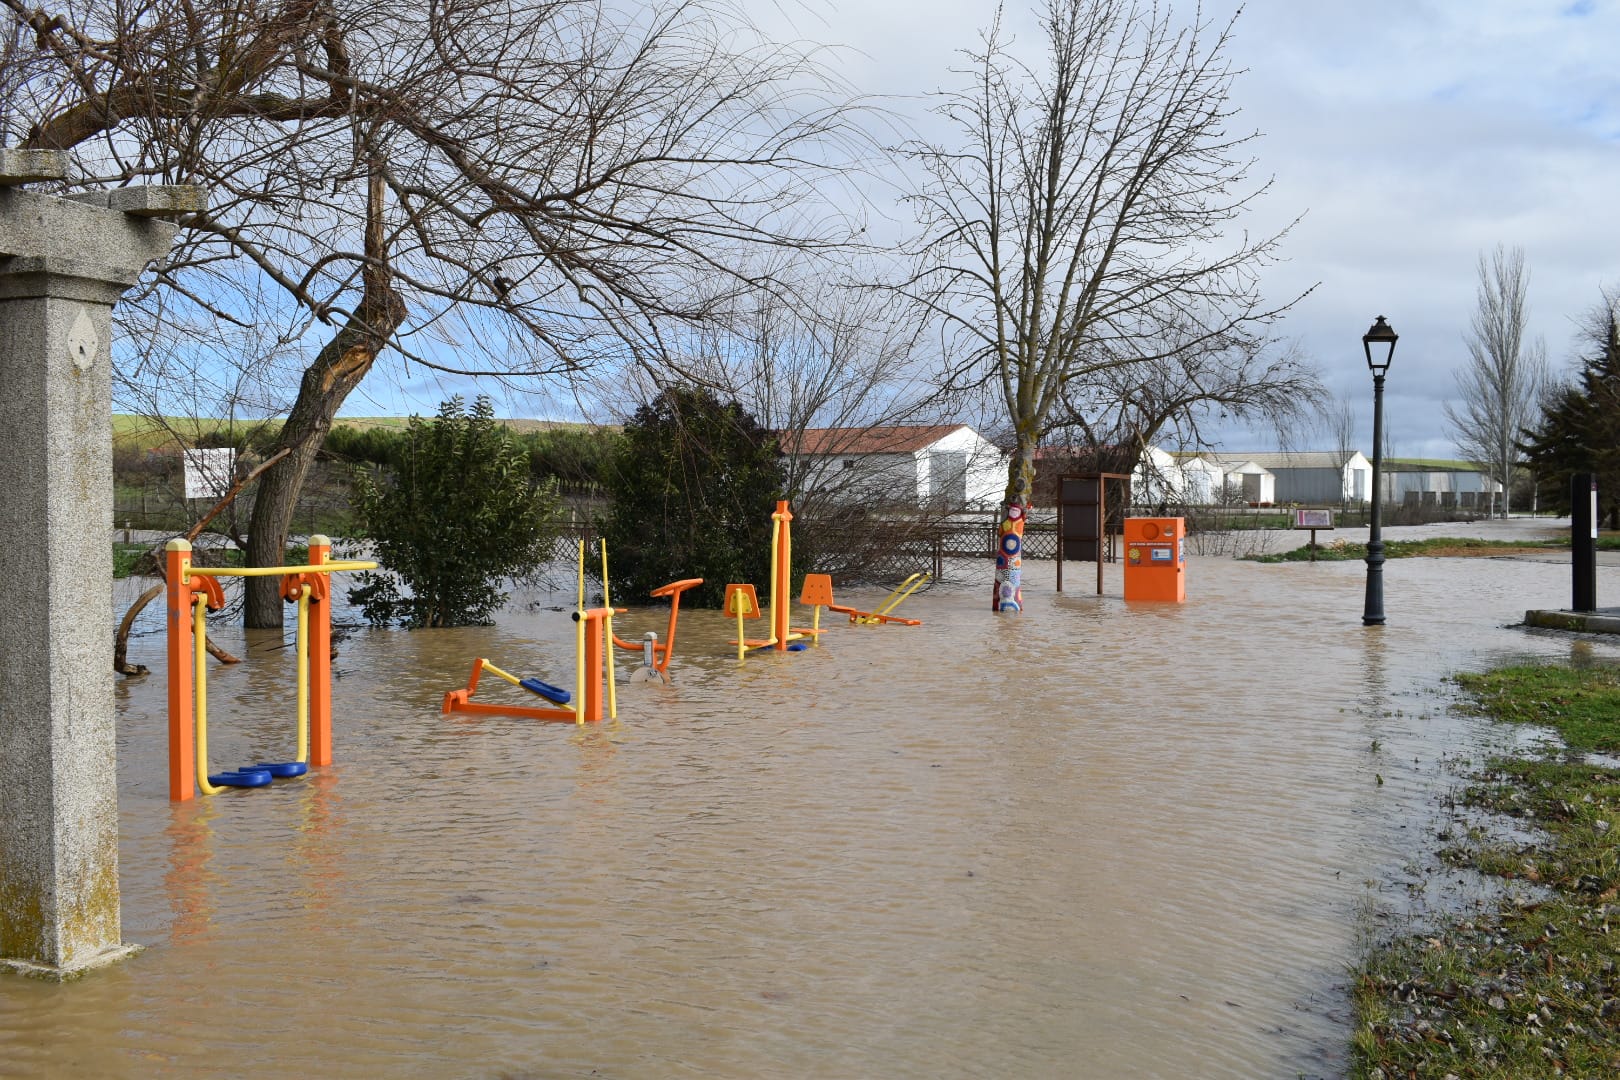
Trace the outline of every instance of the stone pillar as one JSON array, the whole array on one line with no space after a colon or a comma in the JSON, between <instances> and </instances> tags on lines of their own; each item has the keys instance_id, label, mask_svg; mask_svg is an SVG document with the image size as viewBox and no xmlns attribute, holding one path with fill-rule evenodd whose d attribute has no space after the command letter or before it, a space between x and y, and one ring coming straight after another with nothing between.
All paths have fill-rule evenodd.
<instances>
[{"instance_id":1,"label":"stone pillar","mask_svg":"<svg viewBox=\"0 0 1620 1080\"><path fill-rule=\"evenodd\" d=\"M202 189L187 187L128 188L63 198L19 189L18 184L63 176L65 158L57 152L0 149L0 579L6 591L0 614L0 968L61 980L128 955L120 930L112 654L111 563L112 514L110 352L112 306L150 262L168 251L177 226L159 218L201 208Z\"/></svg>"}]
</instances>

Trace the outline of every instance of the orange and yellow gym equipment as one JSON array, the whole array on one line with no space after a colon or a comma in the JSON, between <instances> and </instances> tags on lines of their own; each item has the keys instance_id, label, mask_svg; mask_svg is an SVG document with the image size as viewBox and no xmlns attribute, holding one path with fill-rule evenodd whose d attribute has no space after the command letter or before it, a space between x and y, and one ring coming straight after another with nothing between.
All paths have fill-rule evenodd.
<instances>
[{"instance_id":1,"label":"orange and yellow gym equipment","mask_svg":"<svg viewBox=\"0 0 1620 1080\"><path fill-rule=\"evenodd\" d=\"M171 801L190 801L199 787L204 794L216 794L225 787L256 787L270 783L270 769L283 769L280 775L295 775L288 766L262 766L209 776L207 754L206 610L218 610L225 601L218 577L281 576L283 598L298 604L297 649L298 764L319 767L332 764L330 575L335 572L376 569L376 562L331 560L331 541L323 535L310 536L308 565L256 568L196 567L191 564L192 544L181 538L166 544L166 640L168 664L169 790Z\"/></svg>"},{"instance_id":2,"label":"orange and yellow gym equipment","mask_svg":"<svg viewBox=\"0 0 1620 1080\"><path fill-rule=\"evenodd\" d=\"M747 650L770 647L780 651L798 651L806 647L801 639L821 634L820 628L795 628L790 625L792 599L790 586L791 574L791 522L793 517L787 500L779 500L773 515L770 570L771 588L769 614L770 635L766 638L750 640L745 638L742 628L743 619L761 617L759 604L753 585L728 584L725 599L725 613L738 618L738 638L730 643L738 646L739 661L743 658Z\"/></svg>"},{"instance_id":3,"label":"orange and yellow gym equipment","mask_svg":"<svg viewBox=\"0 0 1620 1080\"><path fill-rule=\"evenodd\" d=\"M580 724L602 721L604 708L609 719L616 719L616 690L611 653L613 608L609 602L606 546L602 548L603 607L585 609L585 543L579 541L577 609L571 614L575 624L575 690L573 694L536 679L515 677L482 657L474 659L466 687L447 692L442 700L441 714L457 713L509 716ZM549 706L523 706L471 701L485 671L555 703Z\"/></svg>"},{"instance_id":4,"label":"orange and yellow gym equipment","mask_svg":"<svg viewBox=\"0 0 1620 1080\"><path fill-rule=\"evenodd\" d=\"M893 615L895 608L925 583L931 577L926 571L909 576L886 597L872 613L834 604L830 574L806 574L799 603L811 606L813 611L813 627L819 632L820 608L825 607L831 611L846 615L851 624L875 625L889 623L916 626L922 621Z\"/></svg>"},{"instance_id":5,"label":"orange and yellow gym equipment","mask_svg":"<svg viewBox=\"0 0 1620 1080\"><path fill-rule=\"evenodd\" d=\"M619 648L643 653L644 666L638 670L632 681L668 681L667 669L674 652L677 624L682 594L689 589L703 584L703 578L680 579L655 589L650 594L654 599L670 598L670 606L664 642L659 642L656 632L648 631L642 642L629 642L613 635L613 644Z\"/></svg>"}]
</instances>

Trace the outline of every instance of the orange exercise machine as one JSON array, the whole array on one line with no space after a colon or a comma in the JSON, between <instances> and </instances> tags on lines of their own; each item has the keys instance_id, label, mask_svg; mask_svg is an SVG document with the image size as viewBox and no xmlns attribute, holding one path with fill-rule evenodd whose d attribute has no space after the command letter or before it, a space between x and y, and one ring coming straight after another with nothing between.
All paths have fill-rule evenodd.
<instances>
[{"instance_id":1,"label":"orange exercise machine","mask_svg":"<svg viewBox=\"0 0 1620 1080\"><path fill-rule=\"evenodd\" d=\"M616 719L616 687L612 646L643 653L646 663L644 681L656 678L667 681L667 669L673 655L681 593L704 582L702 578L678 580L653 591L654 598L670 597L671 605L665 641L660 643L653 631L640 643L625 642L612 632L612 617L628 610L611 606L608 595L607 553L604 544L602 554L603 607L590 609L584 608L584 541L579 542L579 573L578 606L572 615L575 625L575 694L533 678L521 678L505 671L481 656L474 659L466 687L446 692L441 707L442 714L496 715L581 724L602 721L605 708L608 719ZM486 672L550 701L550 705L521 706L471 700Z\"/></svg>"},{"instance_id":2,"label":"orange exercise machine","mask_svg":"<svg viewBox=\"0 0 1620 1080\"><path fill-rule=\"evenodd\" d=\"M643 654L644 664L633 676L633 681L668 681L667 668L673 656L678 615L682 593L704 583L704 578L690 578L673 582L653 590L650 594L654 599L670 598L670 606L665 639L659 643L657 633L649 630L641 643L628 642L614 635L612 639L614 646Z\"/></svg>"},{"instance_id":3,"label":"orange exercise machine","mask_svg":"<svg viewBox=\"0 0 1620 1080\"><path fill-rule=\"evenodd\" d=\"M737 646L739 662L750 649L773 648L780 651L797 651L805 647L801 639L821 634L819 626L807 629L791 627L791 522L793 517L787 500L779 500L773 518L770 572L771 584L771 605L768 612L770 633L766 638L748 639L744 632L744 619L763 617L753 584L727 584L724 605L726 614L737 619L738 637L729 643Z\"/></svg>"},{"instance_id":4,"label":"orange exercise machine","mask_svg":"<svg viewBox=\"0 0 1620 1080\"><path fill-rule=\"evenodd\" d=\"M930 576L926 571L911 575L895 588L872 613L834 603L831 578L828 574L806 574L799 603L811 606L813 610L813 628L819 629L820 608L824 607L831 611L846 615L851 624L873 625L891 623L914 626L921 625L921 620L906 618L893 614L896 607L925 583Z\"/></svg>"},{"instance_id":5,"label":"orange exercise machine","mask_svg":"<svg viewBox=\"0 0 1620 1080\"><path fill-rule=\"evenodd\" d=\"M272 776L301 775L303 767L331 765L331 633L330 576L332 572L375 569L375 561L332 561L330 539L318 534L309 538L308 565L257 568L193 567L191 543L183 539L170 540L165 551L169 737L169 791L171 801L190 801L198 788L211 796L226 787L268 786ZM207 670L205 662L205 611L223 608L224 598L218 577L280 576L282 597L298 605L297 637L298 761L270 766L256 766L210 776L207 768Z\"/></svg>"}]
</instances>

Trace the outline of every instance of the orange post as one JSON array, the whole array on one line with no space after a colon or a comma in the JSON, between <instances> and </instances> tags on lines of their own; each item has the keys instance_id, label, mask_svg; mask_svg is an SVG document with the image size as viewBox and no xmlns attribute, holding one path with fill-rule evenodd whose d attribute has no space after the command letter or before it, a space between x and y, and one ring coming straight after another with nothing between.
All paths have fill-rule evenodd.
<instances>
[{"instance_id":1,"label":"orange post","mask_svg":"<svg viewBox=\"0 0 1620 1080\"><path fill-rule=\"evenodd\" d=\"M599 722L603 717L604 635L603 623L610 609L603 608L574 612L573 619L586 622L584 641L584 683L576 689L577 698L575 718L577 722Z\"/></svg>"},{"instance_id":2,"label":"orange post","mask_svg":"<svg viewBox=\"0 0 1620 1080\"><path fill-rule=\"evenodd\" d=\"M187 801L195 796L194 778L195 762L192 653L193 649L192 611L192 591L187 574L191 560L191 544L184 540L173 540L167 545L165 553L166 592L166 639L168 662L169 762L169 791L171 801Z\"/></svg>"},{"instance_id":3,"label":"orange post","mask_svg":"<svg viewBox=\"0 0 1620 1080\"><path fill-rule=\"evenodd\" d=\"M787 500L779 500L773 516L773 535L771 601L771 624L773 643L776 650L785 652L792 634L790 626L791 608L791 522L793 517Z\"/></svg>"},{"instance_id":4,"label":"orange post","mask_svg":"<svg viewBox=\"0 0 1620 1080\"><path fill-rule=\"evenodd\" d=\"M332 764L331 631L330 574L312 575L308 631L309 741L309 765L314 768ZM309 538L309 565L318 566L330 561L331 542L327 537L317 534Z\"/></svg>"}]
</instances>

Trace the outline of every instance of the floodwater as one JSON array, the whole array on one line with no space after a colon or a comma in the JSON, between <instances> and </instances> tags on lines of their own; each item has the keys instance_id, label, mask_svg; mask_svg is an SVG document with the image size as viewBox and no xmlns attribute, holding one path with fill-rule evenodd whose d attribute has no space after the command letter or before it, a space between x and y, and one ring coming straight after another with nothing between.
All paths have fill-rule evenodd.
<instances>
[{"instance_id":1,"label":"floodwater","mask_svg":"<svg viewBox=\"0 0 1620 1080\"><path fill-rule=\"evenodd\" d=\"M162 636L137 637L130 655L155 673L118 687L124 937L147 951L71 985L0 978L0 1072L9 1077L199 1077L262 1069L288 1076L424 1078L679 1077L1278 1077L1342 1075L1350 1027L1343 983L1369 909L1397 901L1446 760L1487 750L1509 736L1447 711L1443 675L1521 656L1620 659L1620 644L1510 628L1527 609L1568 603L1568 567L1524 560L1395 560L1385 568L1389 626L1361 627L1363 563L1262 565L1193 556L1185 605L1124 604L1115 566L1099 599L1090 565L1070 564L1065 595L1051 592L1051 564L1027 564L1024 616L991 614L987 564L971 585L935 588L905 604L924 626L833 627L816 649L735 661L719 614L683 611L671 687L618 682L618 721L592 727L440 715L440 700L481 654L518 673L571 684L572 627L563 595L527 594L494 627L413 633L359 631L343 642L334 691L336 765L304 779L173 806L166 800ZM292 649L226 628L220 636L248 662L210 674L210 742L215 768L292 756ZM663 627L663 612L637 608L615 621L623 638ZM1620 568L1601 568L1600 596L1620 592ZM840 589L840 602L874 603L882 592ZM487 677L478 698L520 700Z\"/></svg>"}]
</instances>

